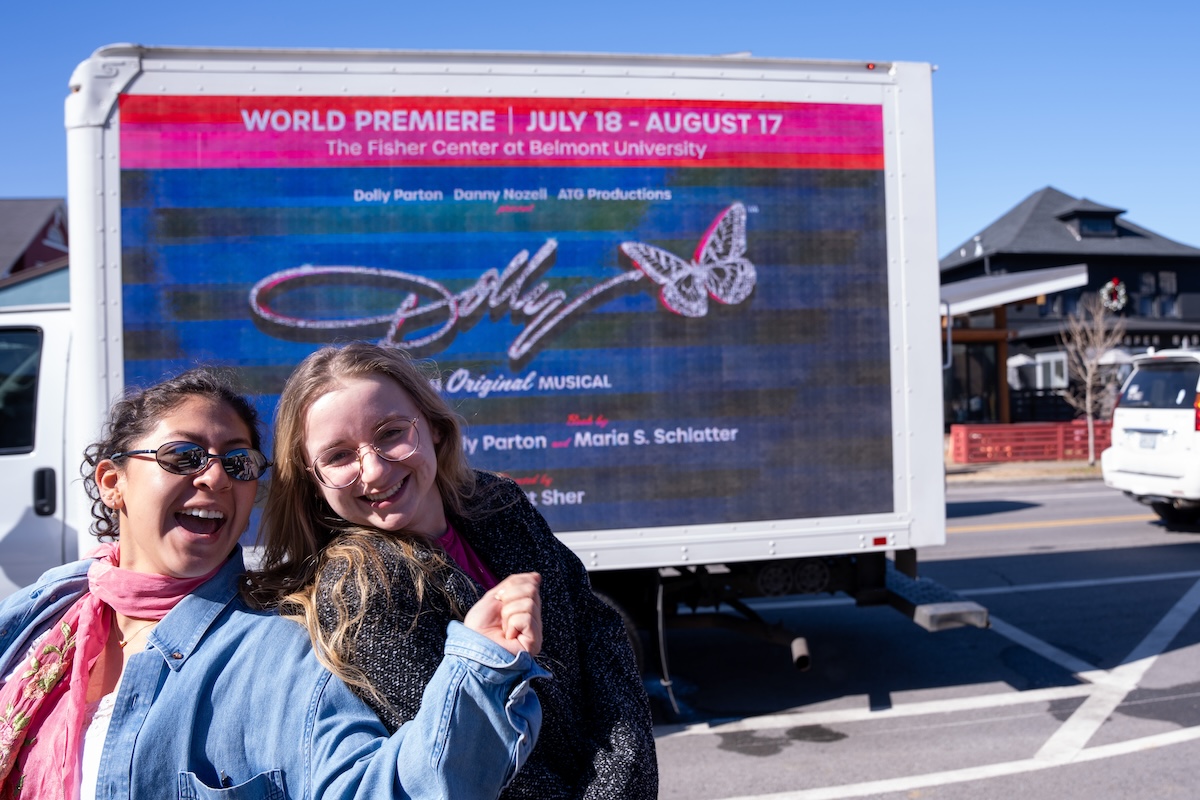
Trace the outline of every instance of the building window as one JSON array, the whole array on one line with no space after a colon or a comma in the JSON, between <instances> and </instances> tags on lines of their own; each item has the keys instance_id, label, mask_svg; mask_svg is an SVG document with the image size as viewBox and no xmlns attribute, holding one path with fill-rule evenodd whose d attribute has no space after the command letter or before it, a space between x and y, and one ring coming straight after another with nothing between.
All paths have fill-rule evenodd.
<instances>
[{"instance_id":1,"label":"building window","mask_svg":"<svg viewBox=\"0 0 1200 800\"><path fill-rule=\"evenodd\" d=\"M952 424L963 423L997 422L999 403L999 374L997 368L997 345L990 343L957 344L953 345L952 368L943 372L944 410L946 429Z\"/></svg>"},{"instance_id":2,"label":"building window","mask_svg":"<svg viewBox=\"0 0 1200 800\"><path fill-rule=\"evenodd\" d=\"M1068 387L1068 374L1066 352L1037 353L1035 359L1037 363L1036 378L1036 389L1062 389Z\"/></svg>"},{"instance_id":3,"label":"building window","mask_svg":"<svg viewBox=\"0 0 1200 800\"><path fill-rule=\"evenodd\" d=\"M1060 294L1045 296L1044 302L1040 302L1038 306L1038 312L1041 317L1057 317L1062 315L1062 295Z\"/></svg>"},{"instance_id":4,"label":"building window","mask_svg":"<svg viewBox=\"0 0 1200 800\"><path fill-rule=\"evenodd\" d=\"M1098 216L1081 214L1078 218L1079 231L1080 237L1113 236L1117 235L1114 216L1108 215Z\"/></svg>"},{"instance_id":5,"label":"building window","mask_svg":"<svg viewBox=\"0 0 1200 800\"><path fill-rule=\"evenodd\" d=\"M1147 271L1139 274L1138 283L1138 290L1134 296L1134 307L1130 310L1143 317L1179 317L1177 277L1175 271L1165 271L1153 272Z\"/></svg>"},{"instance_id":6,"label":"building window","mask_svg":"<svg viewBox=\"0 0 1200 800\"><path fill-rule=\"evenodd\" d=\"M1177 277L1175 271L1160 271L1158 275L1159 305L1159 315L1163 317L1179 317Z\"/></svg>"},{"instance_id":7,"label":"building window","mask_svg":"<svg viewBox=\"0 0 1200 800\"><path fill-rule=\"evenodd\" d=\"M1064 291L1060 295L1062 312L1063 316L1070 316L1077 312L1082 293L1082 289Z\"/></svg>"}]
</instances>

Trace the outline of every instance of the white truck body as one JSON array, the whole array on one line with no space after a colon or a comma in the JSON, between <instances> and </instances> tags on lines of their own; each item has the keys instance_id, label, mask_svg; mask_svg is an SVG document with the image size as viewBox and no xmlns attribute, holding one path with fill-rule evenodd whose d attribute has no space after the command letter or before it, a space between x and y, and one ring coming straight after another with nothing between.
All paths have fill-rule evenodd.
<instances>
[{"instance_id":1,"label":"white truck body","mask_svg":"<svg viewBox=\"0 0 1200 800\"><path fill-rule=\"evenodd\" d=\"M464 414L472 463L507 473L524 486L556 532L593 572L852 556L941 545L945 534L930 66L922 64L609 55L180 49L116 45L100 49L74 72L67 104L71 309L0 311L0 329L37 330L43 335L35 444L0 452L4 472L0 594L91 547L89 504L76 480L82 451L96 437L109 402L125 389L202 362L236 367L268 422L284 378L299 359L322 344L355 336L404 346L439 363L446 397ZM38 517L29 490L34 468L55 469L56 509Z\"/></svg>"}]
</instances>

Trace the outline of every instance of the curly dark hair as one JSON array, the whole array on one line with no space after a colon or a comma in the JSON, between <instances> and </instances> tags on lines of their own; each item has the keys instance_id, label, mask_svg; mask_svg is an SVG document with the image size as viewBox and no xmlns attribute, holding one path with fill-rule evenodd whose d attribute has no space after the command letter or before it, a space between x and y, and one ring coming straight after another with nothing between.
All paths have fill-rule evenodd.
<instances>
[{"instance_id":1,"label":"curly dark hair","mask_svg":"<svg viewBox=\"0 0 1200 800\"><path fill-rule=\"evenodd\" d=\"M85 490L92 502L92 532L96 537L119 537L118 514L103 503L95 477L96 464L115 453L133 449L134 444L150 432L164 416L169 414L190 398L199 397L227 403L249 428L252 448L261 450L261 436L258 412L243 395L232 371L200 366L147 388L127 390L126 395L111 406L101 437L85 449L81 472Z\"/></svg>"}]
</instances>

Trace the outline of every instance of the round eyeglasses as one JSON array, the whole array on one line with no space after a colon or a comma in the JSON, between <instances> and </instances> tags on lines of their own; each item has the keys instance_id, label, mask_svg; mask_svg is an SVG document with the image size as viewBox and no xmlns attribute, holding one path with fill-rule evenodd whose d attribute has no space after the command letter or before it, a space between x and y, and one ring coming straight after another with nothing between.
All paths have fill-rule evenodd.
<instances>
[{"instance_id":1,"label":"round eyeglasses","mask_svg":"<svg viewBox=\"0 0 1200 800\"><path fill-rule=\"evenodd\" d=\"M167 472L178 475L191 475L204 471L212 459L219 460L225 472L232 478L239 481L252 481L258 479L272 465L263 453L253 448L238 448L221 455L207 452L206 448L194 443L185 441L167 442L154 450L147 449L127 451L112 454L107 458L114 459L147 454L153 454L158 465Z\"/></svg>"},{"instance_id":2,"label":"round eyeglasses","mask_svg":"<svg viewBox=\"0 0 1200 800\"><path fill-rule=\"evenodd\" d=\"M354 448L346 446L335 446L324 451L315 458L312 466L308 468L322 485L332 489L340 489L349 486L360 478L362 471L363 450L368 447L382 459L392 462L400 462L411 456L419 447L419 433L416 424L420 417L397 419L380 427L371 443Z\"/></svg>"}]
</instances>

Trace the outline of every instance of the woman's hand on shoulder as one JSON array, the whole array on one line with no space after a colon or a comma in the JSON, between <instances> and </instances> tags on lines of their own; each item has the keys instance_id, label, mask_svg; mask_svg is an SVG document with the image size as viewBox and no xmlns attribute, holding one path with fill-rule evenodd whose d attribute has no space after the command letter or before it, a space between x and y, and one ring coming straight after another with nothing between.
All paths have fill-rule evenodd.
<instances>
[{"instance_id":1,"label":"woman's hand on shoulder","mask_svg":"<svg viewBox=\"0 0 1200 800\"><path fill-rule=\"evenodd\" d=\"M466 627L489 638L514 655L524 651L535 657L540 652L542 640L541 604L539 588L541 577L537 572L512 574L485 594L467 613L463 623Z\"/></svg>"}]
</instances>

